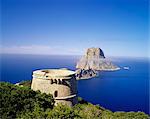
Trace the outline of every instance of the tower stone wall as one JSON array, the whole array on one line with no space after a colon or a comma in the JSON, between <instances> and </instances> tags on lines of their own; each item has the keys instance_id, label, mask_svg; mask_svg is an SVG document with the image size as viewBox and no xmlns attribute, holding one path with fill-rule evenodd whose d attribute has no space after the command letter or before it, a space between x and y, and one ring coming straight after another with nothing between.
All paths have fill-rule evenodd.
<instances>
[{"instance_id":1,"label":"tower stone wall","mask_svg":"<svg viewBox=\"0 0 150 119\"><path fill-rule=\"evenodd\" d=\"M75 73L76 72L65 69L45 69L43 70L38 70L33 72L33 76L31 88L32 89L36 91L39 90L43 93L50 94L52 94L55 100L55 105L57 105L59 103L65 104L69 106L72 106L76 104L77 102L77 87Z\"/></svg>"}]
</instances>

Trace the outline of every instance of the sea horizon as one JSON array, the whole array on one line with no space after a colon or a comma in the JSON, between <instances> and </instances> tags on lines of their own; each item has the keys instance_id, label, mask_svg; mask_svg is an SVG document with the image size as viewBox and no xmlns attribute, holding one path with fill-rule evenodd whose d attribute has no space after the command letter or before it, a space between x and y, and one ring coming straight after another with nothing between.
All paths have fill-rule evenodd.
<instances>
[{"instance_id":1,"label":"sea horizon","mask_svg":"<svg viewBox=\"0 0 150 119\"><path fill-rule=\"evenodd\" d=\"M82 54L41 54L43 53L39 54L35 54L21 53L0 53L0 57L2 55L37 55L41 56L39 55L52 56L74 56L81 57L84 55ZM149 59L150 61L150 56L146 55L148 56L119 56L115 55L117 56L113 55L115 56L111 55L107 55L106 58L133 58L137 59L135 58L142 59Z\"/></svg>"}]
</instances>

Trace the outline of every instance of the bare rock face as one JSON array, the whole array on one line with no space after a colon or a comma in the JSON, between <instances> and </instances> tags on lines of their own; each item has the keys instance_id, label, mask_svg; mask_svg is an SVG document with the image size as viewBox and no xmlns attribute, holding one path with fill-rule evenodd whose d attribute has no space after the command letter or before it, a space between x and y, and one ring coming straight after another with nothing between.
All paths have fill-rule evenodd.
<instances>
[{"instance_id":1,"label":"bare rock face","mask_svg":"<svg viewBox=\"0 0 150 119\"><path fill-rule=\"evenodd\" d=\"M88 50L87 48L86 57L88 59L97 58L95 59L101 58L105 58L103 51L99 48L89 48Z\"/></svg>"},{"instance_id":2,"label":"bare rock face","mask_svg":"<svg viewBox=\"0 0 150 119\"><path fill-rule=\"evenodd\" d=\"M99 48L91 48L87 49L87 51L85 55L81 58L79 62L77 62L76 68L80 69L89 70L89 69L96 70L109 70L107 71L112 70L118 70L119 68L119 67L115 65L111 62L106 59L104 55L104 52Z\"/></svg>"},{"instance_id":3,"label":"bare rock face","mask_svg":"<svg viewBox=\"0 0 150 119\"><path fill-rule=\"evenodd\" d=\"M90 69L86 70L82 69L78 69L77 71L76 69L76 79L88 79L94 77L96 77L98 74L98 72L94 70Z\"/></svg>"}]
</instances>

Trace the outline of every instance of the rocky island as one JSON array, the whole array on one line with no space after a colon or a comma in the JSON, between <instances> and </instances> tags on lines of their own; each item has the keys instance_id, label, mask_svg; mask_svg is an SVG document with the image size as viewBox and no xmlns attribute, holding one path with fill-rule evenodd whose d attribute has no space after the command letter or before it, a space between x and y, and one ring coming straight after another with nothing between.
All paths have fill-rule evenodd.
<instances>
[{"instance_id":1,"label":"rocky island","mask_svg":"<svg viewBox=\"0 0 150 119\"><path fill-rule=\"evenodd\" d=\"M121 69L119 67L115 65L105 57L104 52L103 53L102 49L98 48L88 48L85 55L83 55L79 61L78 63L77 61L76 69L77 67L76 73L77 79L82 79L94 77L98 75L98 71L112 71Z\"/></svg>"}]
</instances>

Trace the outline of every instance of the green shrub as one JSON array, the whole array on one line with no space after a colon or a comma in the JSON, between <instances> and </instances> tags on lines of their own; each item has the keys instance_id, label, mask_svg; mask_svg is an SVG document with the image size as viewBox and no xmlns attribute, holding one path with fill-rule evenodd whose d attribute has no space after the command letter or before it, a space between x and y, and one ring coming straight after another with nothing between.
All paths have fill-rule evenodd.
<instances>
[{"instance_id":1,"label":"green shrub","mask_svg":"<svg viewBox=\"0 0 150 119\"><path fill-rule=\"evenodd\" d=\"M27 112L31 112L34 111L36 105L38 105L42 110L46 110L48 108L53 108L54 102L54 101L51 95L42 94L38 91L36 92L26 87L21 87L8 83L1 82L0 85L0 118L5 118L3 119L10 118L15 118L17 115L22 114Z\"/></svg>"},{"instance_id":2,"label":"green shrub","mask_svg":"<svg viewBox=\"0 0 150 119\"><path fill-rule=\"evenodd\" d=\"M100 109L96 106L92 104L88 103L89 104L79 104L75 105L73 109L74 109L74 111L78 116L79 117L83 118L84 119L97 119L101 117L102 110Z\"/></svg>"},{"instance_id":3,"label":"green shrub","mask_svg":"<svg viewBox=\"0 0 150 119\"><path fill-rule=\"evenodd\" d=\"M65 105L60 105L62 104L55 106L53 109L53 110L47 112L47 116L48 114L47 118L54 119L72 119L78 117L78 115L74 112L73 108L69 107Z\"/></svg>"}]
</instances>

